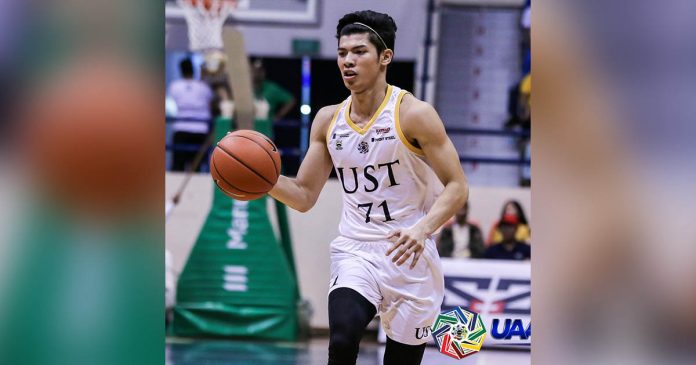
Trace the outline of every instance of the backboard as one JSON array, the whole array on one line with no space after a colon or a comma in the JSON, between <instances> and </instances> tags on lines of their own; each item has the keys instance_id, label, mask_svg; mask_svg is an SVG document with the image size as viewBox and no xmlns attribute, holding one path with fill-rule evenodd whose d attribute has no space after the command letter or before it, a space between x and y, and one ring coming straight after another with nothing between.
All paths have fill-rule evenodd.
<instances>
[{"instance_id":1,"label":"backboard","mask_svg":"<svg viewBox=\"0 0 696 365\"><path fill-rule=\"evenodd\" d=\"M318 22L318 4L319 0L245 0L246 6L239 6L228 19L228 22L241 23L279 23L302 24L314 24ZM184 11L177 5L176 0L165 0L165 15L167 22L179 20L184 22Z\"/></svg>"}]
</instances>

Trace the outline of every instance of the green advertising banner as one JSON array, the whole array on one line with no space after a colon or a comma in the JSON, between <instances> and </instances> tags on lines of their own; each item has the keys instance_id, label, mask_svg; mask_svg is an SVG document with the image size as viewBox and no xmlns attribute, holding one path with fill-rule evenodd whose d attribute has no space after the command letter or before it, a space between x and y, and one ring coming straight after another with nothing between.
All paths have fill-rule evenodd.
<instances>
[{"instance_id":1,"label":"green advertising banner","mask_svg":"<svg viewBox=\"0 0 696 365\"><path fill-rule=\"evenodd\" d=\"M289 232L284 207L278 211L282 243L276 238L267 210L267 197L248 202L233 200L214 187L213 205L179 279L172 331L175 336L218 336L286 340L296 340L298 332L297 307L299 294L289 238ZM230 120L220 119L216 123L216 140L222 139L230 128ZM270 136L270 122L257 120L256 129Z\"/></svg>"}]
</instances>

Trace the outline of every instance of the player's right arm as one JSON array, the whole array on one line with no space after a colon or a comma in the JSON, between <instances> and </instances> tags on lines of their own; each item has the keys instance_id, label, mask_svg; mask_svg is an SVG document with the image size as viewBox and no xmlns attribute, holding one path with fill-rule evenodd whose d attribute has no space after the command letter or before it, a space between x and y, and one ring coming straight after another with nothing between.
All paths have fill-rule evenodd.
<instances>
[{"instance_id":1,"label":"player's right arm","mask_svg":"<svg viewBox=\"0 0 696 365\"><path fill-rule=\"evenodd\" d=\"M329 177L333 164L327 148L327 141L326 136L334 113L338 105L323 107L315 117L311 130L309 147L306 155L295 178L291 178L281 175L276 184L269 193L275 199L300 212L305 212L312 208L316 202L322 189Z\"/></svg>"}]
</instances>

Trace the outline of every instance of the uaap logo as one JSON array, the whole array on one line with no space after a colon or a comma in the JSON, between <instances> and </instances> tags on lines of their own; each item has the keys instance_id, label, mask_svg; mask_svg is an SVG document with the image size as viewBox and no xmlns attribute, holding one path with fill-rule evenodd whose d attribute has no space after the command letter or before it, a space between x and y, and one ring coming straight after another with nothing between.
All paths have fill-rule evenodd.
<instances>
[{"instance_id":1,"label":"uaap logo","mask_svg":"<svg viewBox=\"0 0 696 365\"><path fill-rule=\"evenodd\" d=\"M501 277L494 279L490 277L446 276L445 281L446 294L443 309L448 310L458 308L453 305L464 303L468 309L475 311L486 311L486 317L491 321L489 330L491 341L488 345L495 346L516 346L527 347L531 346L531 283L530 279Z\"/></svg>"},{"instance_id":2,"label":"uaap logo","mask_svg":"<svg viewBox=\"0 0 696 365\"><path fill-rule=\"evenodd\" d=\"M500 319L496 318L492 322L492 334L493 338L503 340L519 339L520 340L528 340L531 336L531 323L529 320L526 326L522 319L505 319L501 326Z\"/></svg>"},{"instance_id":3,"label":"uaap logo","mask_svg":"<svg viewBox=\"0 0 696 365\"><path fill-rule=\"evenodd\" d=\"M340 139L336 141L335 145L335 149L338 150L342 150L343 148L342 143L342 139L341 141Z\"/></svg>"},{"instance_id":4,"label":"uaap logo","mask_svg":"<svg viewBox=\"0 0 696 365\"><path fill-rule=\"evenodd\" d=\"M368 151L369 153L369 146L367 142L363 141L358 145L358 151L363 154L366 154Z\"/></svg>"},{"instance_id":5,"label":"uaap logo","mask_svg":"<svg viewBox=\"0 0 696 365\"><path fill-rule=\"evenodd\" d=\"M478 352L481 348L487 332L481 316L477 313L466 310L456 306L454 309L443 311L437 318L432 327L432 334L438 346L440 352L456 359L460 359Z\"/></svg>"}]
</instances>

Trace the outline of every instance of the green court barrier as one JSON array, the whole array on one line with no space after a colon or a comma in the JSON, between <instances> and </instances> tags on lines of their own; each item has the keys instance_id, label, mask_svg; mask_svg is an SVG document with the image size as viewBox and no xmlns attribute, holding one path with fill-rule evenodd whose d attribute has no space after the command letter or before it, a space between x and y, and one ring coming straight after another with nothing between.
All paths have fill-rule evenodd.
<instances>
[{"instance_id":1,"label":"green court barrier","mask_svg":"<svg viewBox=\"0 0 696 365\"><path fill-rule=\"evenodd\" d=\"M279 209L279 222L282 242L278 242L270 222L265 198L247 202L234 200L226 196L218 189L214 188L213 204L178 282L177 299L171 333L178 336L221 336L283 340L296 340L298 332L297 306L299 295L285 208ZM230 119L217 119L216 124L216 140L222 139L230 128ZM270 136L271 123L267 121L256 121L255 129Z\"/></svg>"}]
</instances>

